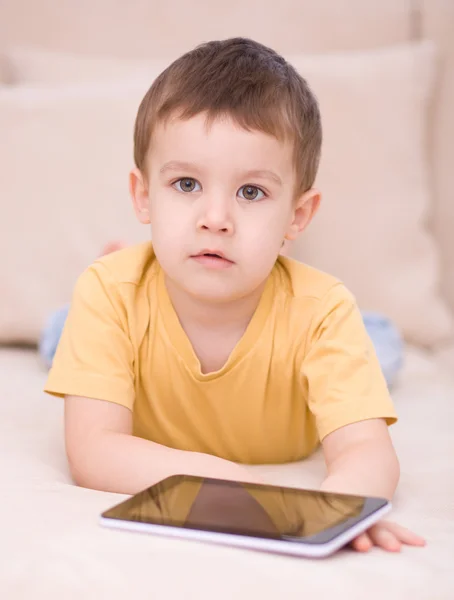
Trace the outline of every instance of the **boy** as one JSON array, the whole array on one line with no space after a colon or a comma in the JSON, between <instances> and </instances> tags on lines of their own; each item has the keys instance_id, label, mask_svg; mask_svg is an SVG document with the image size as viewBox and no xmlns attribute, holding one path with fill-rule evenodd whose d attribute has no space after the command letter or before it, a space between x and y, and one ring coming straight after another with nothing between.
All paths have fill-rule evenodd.
<instances>
[{"instance_id":1,"label":"boy","mask_svg":"<svg viewBox=\"0 0 454 600\"><path fill-rule=\"evenodd\" d=\"M171 475L180 473L250 481L247 464L290 462L306 457L321 443L329 472L322 489L391 497L397 484L400 468L386 427L397 419L378 363L352 295L335 278L279 255L284 240L292 240L308 226L320 203L320 194L313 187L319 160L322 134L318 104L303 78L275 52L250 40L240 38L205 44L179 58L156 79L140 105L135 126L135 168L130 175L130 193L139 222L152 226L153 242L122 250L97 260L78 280L65 329L48 379L46 391L65 398L65 437L70 470L77 485L131 494ZM422 544L423 540L396 525L382 522L354 542L356 549L366 551L374 544L398 551L401 543Z\"/></svg>"}]
</instances>

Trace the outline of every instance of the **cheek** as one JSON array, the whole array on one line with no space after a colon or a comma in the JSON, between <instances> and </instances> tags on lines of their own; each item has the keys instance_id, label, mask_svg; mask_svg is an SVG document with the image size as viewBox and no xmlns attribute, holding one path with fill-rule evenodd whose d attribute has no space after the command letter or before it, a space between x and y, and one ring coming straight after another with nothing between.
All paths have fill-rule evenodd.
<instances>
[{"instance_id":1,"label":"cheek","mask_svg":"<svg viewBox=\"0 0 454 600\"><path fill-rule=\"evenodd\" d=\"M165 190L160 193L153 195L150 200L150 216L151 226L155 239L168 244L178 239L182 232L187 231L188 225L188 218L187 211L183 210L181 204L175 203L173 195L168 193Z\"/></svg>"},{"instance_id":2,"label":"cheek","mask_svg":"<svg viewBox=\"0 0 454 600\"><path fill-rule=\"evenodd\" d=\"M282 243L291 219L290 213L276 206L269 206L260 213L251 214L249 220L246 234L251 243L255 244L257 247L270 246L270 251L274 252L276 248L280 249Z\"/></svg>"}]
</instances>

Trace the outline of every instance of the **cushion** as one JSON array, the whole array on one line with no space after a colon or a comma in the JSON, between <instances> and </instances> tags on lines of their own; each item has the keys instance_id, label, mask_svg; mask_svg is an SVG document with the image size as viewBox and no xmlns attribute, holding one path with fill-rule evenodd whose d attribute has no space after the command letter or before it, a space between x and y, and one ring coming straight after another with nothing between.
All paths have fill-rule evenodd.
<instances>
[{"instance_id":1,"label":"cushion","mask_svg":"<svg viewBox=\"0 0 454 600\"><path fill-rule=\"evenodd\" d=\"M0 85L11 82L10 81L10 77L8 61L6 61L4 56L0 53Z\"/></svg>"},{"instance_id":2,"label":"cushion","mask_svg":"<svg viewBox=\"0 0 454 600\"><path fill-rule=\"evenodd\" d=\"M436 55L431 44L418 44L380 50L329 55L289 57L312 84L320 100L325 129L325 145L318 183L325 194L324 204L313 224L292 250L295 257L341 277L357 296L362 309L379 311L392 318L407 339L429 347L452 335L453 321L437 291L439 262L435 243L426 230L425 221L430 200L427 186L428 174L424 153L425 119ZM132 163L132 127L139 101L155 76L148 70L145 76L132 68L127 79L121 66L117 81L65 85L20 86L0 92L0 162L4 175L0 180L0 194L8 200L8 210L3 216L0 233L4 246L0 259L7 286L0 315L0 341L38 341L40 331L50 312L69 301L76 278L110 238L139 243L150 233L137 226L128 197L127 175Z\"/></svg>"},{"instance_id":3,"label":"cushion","mask_svg":"<svg viewBox=\"0 0 454 600\"><path fill-rule=\"evenodd\" d=\"M161 71L169 64L170 60L160 59L153 59L137 61L119 59L108 57L97 57L55 52L43 49L23 46L15 46L6 50L5 59L9 73L11 82L17 84L23 83L30 84L73 84L79 82L98 82L109 81L114 79L134 77L138 75L145 77Z\"/></svg>"},{"instance_id":4,"label":"cushion","mask_svg":"<svg viewBox=\"0 0 454 600\"><path fill-rule=\"evenodd\" d=\"M144 83L123 82L119 84L50 88L5 87L0 89L0 196L5 204L0 228L1 239L0 266L5 269L0 316L0 342L36 342L45 319L51 311L69 300L77 277L98 255L104 245L112 239L121 239L128 243L143 241L149 237L148 228L138 225L128 194L128 171L133 164L132 151L133 125L138 105L146 90Z\"/></svg>"},{"instance_id":5,"label":"cushion","mask_svg":"<svg viewBox=\"0 0 454 600\"><path fill-rule=\"evenodd\" d=\"M424 34L436 40L440 48L441 57L438 74L436 95L432 114L433 118L431 132L430 145L434 174L434 183L435 200L431 223L441 250L442 264L442 276L443 290L453 311L454 309L454 238L452 231L454 220L453 181L454 125L454 41L453 33L454 29L454 2L424 0Z\"/></svg>"},{"instance_id":6,"label":"cushion","mask_svg":"<svg viewBox=\"0 0 454 600\"><path fill-rule=\"evenodd\" d=\"M436 55L434 46L429 41L417 44L358 53L340 53L329 58L315 60L304 57L293 57L294 64L300 68L319 98L324 126L324 145L317 185L322 191L323 199L321 209L311 225L295 244L291 252L293 256L340 277L355 294L362 309L382 312L396 322L408 340L418 344L431 346L453 335L453 320L439 294L440 278L440 263L436 244L427 227L427 218L432 200L429 191L429 172L425 142Z\"/></svg>"},{"instance_id":7,"label":"cushion","mask_svg":"<svg viewBox=\"0 0 454 600\"><path fill-rule=\"evenodd\" d=\"M31 0L1 0L0 39L4 45L26 44L89 55L105 54L118 57L170 57L181 54L202 41L227 38L236 35L254 37L282 52L323 52L342 49L368 48L408 41L410 24L416 18L419 6L397 0L382 0L375 2L360 0L344 0L337 2L330 0L255 0L220 2L209 0L174 0L170 2L137 0L120 1L102 0L91 1L71 0L41 0L33 12L28 12Z\"/></svg>"}]
</instances>

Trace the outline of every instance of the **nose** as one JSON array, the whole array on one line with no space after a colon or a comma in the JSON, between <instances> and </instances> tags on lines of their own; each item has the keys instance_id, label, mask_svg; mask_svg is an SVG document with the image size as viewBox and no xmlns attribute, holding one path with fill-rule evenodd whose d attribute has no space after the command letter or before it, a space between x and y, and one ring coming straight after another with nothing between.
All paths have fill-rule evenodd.
<instances>
[{"instance_id":1,"label":"nose","mask_svg":"<svg viewBox=\"0 0 454 600\"><path fill-rule=\"evenodd\" d=\"M213 233L228 235L232 235L234 232L234 226L231 203L228 200L220 197L215 198L204 199L197 223L197 230L202 231L204 230Z\"/></svg>"}]
</instances>

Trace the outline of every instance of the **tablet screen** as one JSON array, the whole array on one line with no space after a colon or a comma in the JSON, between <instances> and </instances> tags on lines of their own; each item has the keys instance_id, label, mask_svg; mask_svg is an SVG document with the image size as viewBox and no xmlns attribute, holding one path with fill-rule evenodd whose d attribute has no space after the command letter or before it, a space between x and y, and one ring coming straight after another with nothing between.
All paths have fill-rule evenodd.
<instances>
[{"instance_id":1,"label":"tablet screen","mask_svg":"<svg viewBox=\"0 0 454 600\"><path fill-rule=\"evenodd\" d=\"M327 541L387 504L386 500L380 499L265 485L251 484L181 475L171 477L145 490L107 511L102 516L106 518L168 526L275 539L321 543Z\"/></svg>"}]
</instances>

